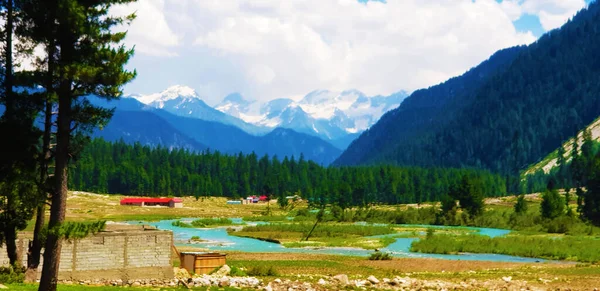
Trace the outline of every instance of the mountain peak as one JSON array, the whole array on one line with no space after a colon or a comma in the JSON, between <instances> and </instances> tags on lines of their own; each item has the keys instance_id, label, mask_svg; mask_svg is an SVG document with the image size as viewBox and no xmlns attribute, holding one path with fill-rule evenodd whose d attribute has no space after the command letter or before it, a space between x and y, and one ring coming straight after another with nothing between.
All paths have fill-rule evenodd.
<instances>
[{"instance_id":1,"label":"mountain peak","mask_svg":"<svg viewBox=\"0 0 600 291\"><path fill-rule=\"evenodd\" d=\"M200 99L200 97L193 88L187 86L181 85L175 85L168 88L161 92L148 95L143 95L131 96L137 99L144 104L148 104L159 101L166 101L179 98L191 98Z\"/></svg>"},{"instance_id":2,"label":"mountain peak","mask_svg":"<svg viewBox=\"0 0 600 291\"><path fill-rule=\"evenodd\" d=\"M232 93L228 95L224 98L223 103L228 102L240 104L244 104L249 102L248 101L244 99L244 98L241 94L236 92L237 93Z\"/></svg>"}]
</instances>

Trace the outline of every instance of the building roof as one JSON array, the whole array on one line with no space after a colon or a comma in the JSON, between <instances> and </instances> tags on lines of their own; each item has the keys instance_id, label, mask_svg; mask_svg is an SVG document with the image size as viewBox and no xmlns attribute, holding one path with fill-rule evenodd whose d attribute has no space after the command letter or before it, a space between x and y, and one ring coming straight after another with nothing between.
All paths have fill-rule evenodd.
<instances>
[{"instance_id":1,"label":"building roof","mask_svg":"<svg viewBox=\"0 0 600 291\"><path fill-rule=\"evenodd\" d=\"M148 203L168 203L172 201L175 203L179 203L183 202L182 199L178 198L166 198L162 197L160 198L125 198L120 201L122 203L143 203L141 202Z\"/></svg>"}]
</instances>

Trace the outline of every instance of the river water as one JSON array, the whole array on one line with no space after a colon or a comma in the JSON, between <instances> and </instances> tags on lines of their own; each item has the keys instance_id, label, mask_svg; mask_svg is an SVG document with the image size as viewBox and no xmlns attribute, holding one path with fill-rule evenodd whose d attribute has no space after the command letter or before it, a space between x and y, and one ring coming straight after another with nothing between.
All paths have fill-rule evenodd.
<instances>
[{"instance_id":1,"label":"river water","mask_svg":"<svg viewBox=\"0 0 600 291\"><path fill-rule=\"evenodd\" d=\"M133 221L129 223L136 224L141 223L151 225L163 230L169 230L173 231L176 246L191 246L203 248L216 252L223 251L233 251L263 253L267 252L280 253L302 253L325 254L360 256L368 256L374 251L355 248L286 248L279 244L267 242L255 239L238 237L229 235L224 227L214 228L187 228L177 227L172 225L173 220L162 220L164 221L152 222ZM505 262L540 262L545 260L539 259L493 254L458 254L454 255L428 254L412 252L410 250L411 243L418 238L397 238L396 241L385 248L380 249L380 251L389 253L395 257L430 258L454 260L488 261ZM475 231L482 235L493 237L509 234L510 230L466 227L462 229L467 229ZM192 236L197 236L209 242L203 243L188 244L187 242ZM421 225L402 225L399 227L413 227L442 228L446 229L455 227ZM235 219L233 223L241 223L241 219Z\"/></svg>"}]
</instances>

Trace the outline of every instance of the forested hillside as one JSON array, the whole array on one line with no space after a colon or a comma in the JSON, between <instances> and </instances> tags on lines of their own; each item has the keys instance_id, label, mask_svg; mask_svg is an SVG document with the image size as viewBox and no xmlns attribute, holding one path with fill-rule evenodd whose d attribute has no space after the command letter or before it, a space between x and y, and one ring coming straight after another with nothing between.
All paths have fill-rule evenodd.
<instances>
[{"instance_id":1,"label":"forested hillside","mask_svg":"<svg viewBox=\"0 0 600 291\"><path fill-rule=\"evenodd\" d=\"M471 93L468 88L446 94L434 92L435 86L425 92L444 99L448 95L455 102L447 102L438 110L422 119L418 119L422 114L417 110L411 110L409 105L422 99L417 92L398 109L389 113L369 131L364 133L337 161L337 165L368 164L383 164L462 167L468 166L488 169L504 173L514 174L540 159L558 147L567 138L600 115L600 31L600 3L594 2L561 28L548 33L526 48L518 50L517 55L505 70L500 65L497 72ZM402 128L411 115L418 116L417 120L424 120L416 133L411 135L395 134L397 126ZM360 152L367 153L359 159L350 158ZM459 110L453 110L458 102Z\"/></svg>"},{"instance_id":2,"label":"forested hillside","mask_svg":"<svg viewBox=\"0 0 600 291\"><path fill-rule=\"evenodd\" d=\"M452 119L457 110L472 102L474 92L493 76L499 72L505 70L524 47L514 47L499 51L482 63L459 77L455 77L445 82L427 89L418 90L405 99L400 107L387 113L372 127L355 140L351 145L339 158L336 162L339 165L348 165L369 164L373 163L373 157L392 148L393 146L407 141L414 136L418 136L427 130L441 126L444 122Z\"/></svg>"},{"instance_id":3,"label":"forested hillside","mask_svg":"<svg viewBox=\"0 0 600 291\"><path fill-rule=\"evenodd\" d=\"M276 157L249 155L228 156L217 152L192 153L181 149L172 151L161 147L152 148L139 144L129 145L123 142L111 143L101 140L94 140L86 148L70 172L70 185L72 189L102 193L116 193L128 195L177 195L244 197L249 195L266 194L274 198L296 194L313 202L336 203L342 206L361 205L373 203L410 203L439 200L466 175L479 190L476 192L484 196L505 196L505 182L500 176L479 170L430 168L426 169L414 167L402 168L387 166L341 168L323 167L302 157L281 160Z\"/></svg>"}]
</instances>

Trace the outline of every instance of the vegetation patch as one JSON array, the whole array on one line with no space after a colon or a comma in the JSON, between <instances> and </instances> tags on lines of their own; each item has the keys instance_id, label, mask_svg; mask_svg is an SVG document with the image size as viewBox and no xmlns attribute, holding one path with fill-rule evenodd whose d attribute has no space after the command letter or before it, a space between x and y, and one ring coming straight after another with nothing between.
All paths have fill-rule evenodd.
<instances>
[{"instance_id":1,"label":"vegetation patch","mask_svg":"<svg viewBox=\"0 0 600 291\"><path fill-rule=\"evenodd\" d=\"M371 260L376 260L374 261L381 260L392 260L392 258L390 254L388 253L383 253L378 251L376 252L371 254L368 259Z\"/></svg>"},{"instance_id":2,"label":"vegetation patch","mask_svg":"<svg viewBox=\"0 0 600 291\"><path fill-rule=\"evenodd\" d=\"M470 235L456 236L444 234L435 234L418 241L412 242L411 251L426 253L446 254L463 253L487 253L558 260L569 260L595 263L600 262L600 240L592 237L574 236L562 236L558 237L544 236L530 236L514 235L503 237L490 238L485 236L475 235Z\"/></svg>"},{"instance_id":3,"label":"vegetation patch","mask_svg":"<svg viewBox=\"0 0 600 291\"><path fill-rule=\"evenodd\" d=\"M372 236L391 234L396 231L390 226L376 225L363 225L330 223L317 225L313 230L314 225L309 223L276 223L267 225L245 226L242 230L229 232L231 235L254 238L265 240L271 240L280 242L287 247L354 247L368 249L373 249L383 247L392 243L395 239L385 238L368 238ZM308 241L304 240L312 229L312 233Z\"/></svg>"},{"instance_id":4,"label":"vegetation patch","mask_svg":"<svg viewBox=\"0 0 600 291\"><path fill-rule=\"evenodd\" d=\"M179 220L172 222L172 225L177 227L192 228L203 228L212 227L227 226L234 225L233 221L231 219L227 218L216 218L212 219L208 218L206 219L197 219L190 222L189 223L185 222Z\"/></svg>"}]
</instances>

